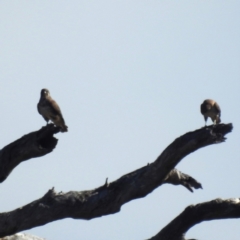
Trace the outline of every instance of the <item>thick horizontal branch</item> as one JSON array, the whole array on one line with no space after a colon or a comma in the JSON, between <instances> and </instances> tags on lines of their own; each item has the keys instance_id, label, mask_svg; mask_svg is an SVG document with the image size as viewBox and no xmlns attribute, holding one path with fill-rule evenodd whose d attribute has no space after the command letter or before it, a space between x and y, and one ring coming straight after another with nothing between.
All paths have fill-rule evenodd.
<instances>
[{"instance_id":1,"label":"thick horizontal branch","mask_svg":"<svg viewBox=\"0 0 240 240\"><path fill-rule=\"evenodd\" d=\"M125 175L111 183L106 183L102 186L96 189L89 191L61 193L57 193L52 189L43 197L23 207L7 213L0 213L0 237L10 235L20 231L43 225L52 221L70 217L76 219L90 219L118 212L123 204L135 199L143 197L150 193L162 184L166 180L169 173L184 157L202 147L213 144L222 142L226 139L223 137L233 129L231 124L223 124L200 129L186 134L178 138L164 150L162 154L152 163L135 171Z\"/></svg>"},{"instance_id":2,"label":"thick horizontal branch","mask_svg":"<svg viewBox=\"0 0 240 240\"><path fill-rule=\"evenodd\" d=\"M191 205L188 207L178 216L158 233L155 237L151 238L151 240L180 240L185 239L184 237L186 233L191 227L204 221L216 220L223 219L236 218L240 218L240 198L234 198L225 200L222 199L218 199L211 201L195 205Z\"/></svg>"},{"instance_id":3,"label":"thick horizontal branch","mask_svg":"<svg viewBox=\"0 0 240 240\"><path fill-rule=\"evenodd\" d=\"M11 143L3 148L0 152L0 182L2 182L8 177L11 172L18 164L31 158L40 157L45 155L49 153L54 149L57 144L57 139L53 137L53 133L54 134L60 131L59 128L55 127L52 123L46 126L35 132L30 133Z\"/></svg>"}]
</instances>

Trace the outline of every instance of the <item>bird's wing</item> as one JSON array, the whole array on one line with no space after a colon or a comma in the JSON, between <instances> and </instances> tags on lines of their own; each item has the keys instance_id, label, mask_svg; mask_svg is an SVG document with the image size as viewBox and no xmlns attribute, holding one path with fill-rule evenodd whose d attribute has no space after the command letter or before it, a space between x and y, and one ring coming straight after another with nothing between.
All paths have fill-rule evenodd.
<instances>
[{"instance_id":1,"label":"bird's wing","mask_svg":"<svg viewBox=\"0 0 240 240\"><path fill-rule=\"evenodd\" d=\"M207 110L206 106L203 102L200 107L201 113L204 114Z\"/></svg>"},{"instance_id":2,"label":"bird's wing","mask_svg":"<svg viewBox=\"0 0 240 240\"><path fill-rule=\"evenodd\" d=\"M49 99L48 103L49 102L48 106L51 110L52 113L57 114L62 116L62 114L60 108L56 102L52 99Z\"/></svg>"},{"instance_id":3,"label":"bird's wing","mask_svg":"<svg viewBox=\"0 0 240 240\"><path fill-rule=\"evenodd\" d=\"M219 117L221 113L221 111L220 107L217 103L216 101L214 105L217 111L218 113L219 111Z\"/></svg>"}]
</instances>

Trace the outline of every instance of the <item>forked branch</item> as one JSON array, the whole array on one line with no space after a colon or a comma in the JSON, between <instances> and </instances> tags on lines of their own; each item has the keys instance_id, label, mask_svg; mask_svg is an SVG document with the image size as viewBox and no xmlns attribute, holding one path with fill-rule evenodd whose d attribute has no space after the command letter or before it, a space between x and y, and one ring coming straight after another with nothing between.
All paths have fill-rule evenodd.
<instances>
[{"instance_id":1,"label":"forked branch","mask_svg":"<svg viewBox=\"0 0 240 240\"><path fill-rule=\"evenodd\" d=\"M187 133L177 139L165 149L155 162L148 165L123 176L117 180L111 183L106 183L102 186L96 189L88 191L76 192L72 191L67 193L56 193L54 189L50 190L41 198L25 206L10 212L0 214L0 237L11 235L17 232L46 224L53 221L65 218L84 219L90 219L116 213L120 210L122 205L132 200L139 198L144 197L162 184L167 182L167 176L184 157L200 148L213 144L222 142L226 139L224 136L232 130L232 124L221 124L216 126L211 126ZM191 180L186 174L186 181L191 187L198 188L199 184L195 179Z\"/></svg>"}]
</instances>

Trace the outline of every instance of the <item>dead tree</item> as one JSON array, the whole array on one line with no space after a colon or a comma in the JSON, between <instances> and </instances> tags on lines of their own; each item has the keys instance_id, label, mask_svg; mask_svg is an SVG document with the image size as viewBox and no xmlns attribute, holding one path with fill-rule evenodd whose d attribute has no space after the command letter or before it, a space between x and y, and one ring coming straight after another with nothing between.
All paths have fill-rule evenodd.
<instances>
[{"instance_id":1,"label":"dead tree","mask_svg":"<svg viewBox=\"0 0 240 240\"><path fill-rule=\"evenodd\" d=\"M108 183L107 179L103 185L93 190L85 191L56 192L54 188L49 190L42 198L10 212L0 213L0 237L11 235L18 232L49 223L53 221L65 218L83 219L87 220L98 217L119 212L122 205L132 200L144 197L163 184L168 183L176 185L182 185L192 192L194 189L198 189L202 187L198 181L189 175L181 172L174 168L184 157L200 148L225 141L225 135L232 131L232 124L220 124L202 128L192 132L187 133L174 140L160 155L154 162L150 163L143 167L125 175L113 182ZM213 201L192 206L187 207L183 212L151 239L158 240L176 240L184 239L185 233L193 226L201 221L208 220L240 217L240 208L239 199L222 200L218 199ZM48 125L37 131L26 135L5 147L0 152L0 179L2 183L9 175L14 168L20 163L31 158L42 156L51 152L57 144L57 139L52 136L60 130L52 125Z\"/></svg>"}]
</instances>

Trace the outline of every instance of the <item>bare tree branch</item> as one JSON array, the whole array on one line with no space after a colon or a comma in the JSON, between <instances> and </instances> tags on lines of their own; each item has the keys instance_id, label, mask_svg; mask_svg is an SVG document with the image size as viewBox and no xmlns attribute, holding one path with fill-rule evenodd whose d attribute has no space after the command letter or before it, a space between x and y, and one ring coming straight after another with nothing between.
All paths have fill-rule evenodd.
<instances>
[{"instance_id":1,"label":"bare tree branch","mask_svg":"<svg viewBox=\"0 0 240 240\"><path fill-rule=\"evenodd\" d=\"M17 232L46 224L52 221L70 217L76 219L87 219L87 220L105 215L116 213L120 211L122 205L132 200L139 198L144 197L162 184L168 174L184 157L200 148L213 144L225 141L224 135L232 131L232 124L221 124L219 125L202 128L193 132L189 132L178 138L164 150L160 156L152 163L135 171L125 175L111 183L106 183L102 186L96 189L89 191L61 193L56 193L54 189L50 190L41 198L25 206L10 212L0 214L0 237L11 235Z\"/></svg>"},{"instance_id":2,"label":"bare tree branch","mask_svg":"<svg viewBox=\"0 0 240 240\"><path fill-rule=\"evenodd\" d=\"M197 189L202 188L201 182L200 184L197 180L196 180L190 176L181 172L176 169L172 169L174 170L171 170L164 180L163 184L164 183L169 183L175 185L182 185L188 189L189 191L193 192L193 188Z\"/></svg>"},{"instance_id":3,"label":"bare tree branch","mask_svg":"<svg viewBox=\"0 0 240 240\"><path fill-rule=\"evenodd\" d=\"M45 155L49 153L54 149L57 144L57 139L53 137L53 133L54 134L60 131L60 129L56 127L52 124L46 126L35 132L30 133L11 143L3 148L0 152L0 182L3 182L9 175L14 168L23 161L25 161L31 158L40 157Z\"/></svg>"},{"instance_id":4,"label":"bare tree branch","mask_svg":"<svg viewBox=\"0 0 240 240\"><path fill-rule=\"evenodd\" d=\"M184 211L165 227L155 236L150 239L152 240L183 240L186 233L190 228L197 224L201 223L202 221L206 221L222 219L236 218L240 218L240 198L234 198L225 200L221 199L218 199L203 203L188 206Z\"/></svg>"}]
</instances>

